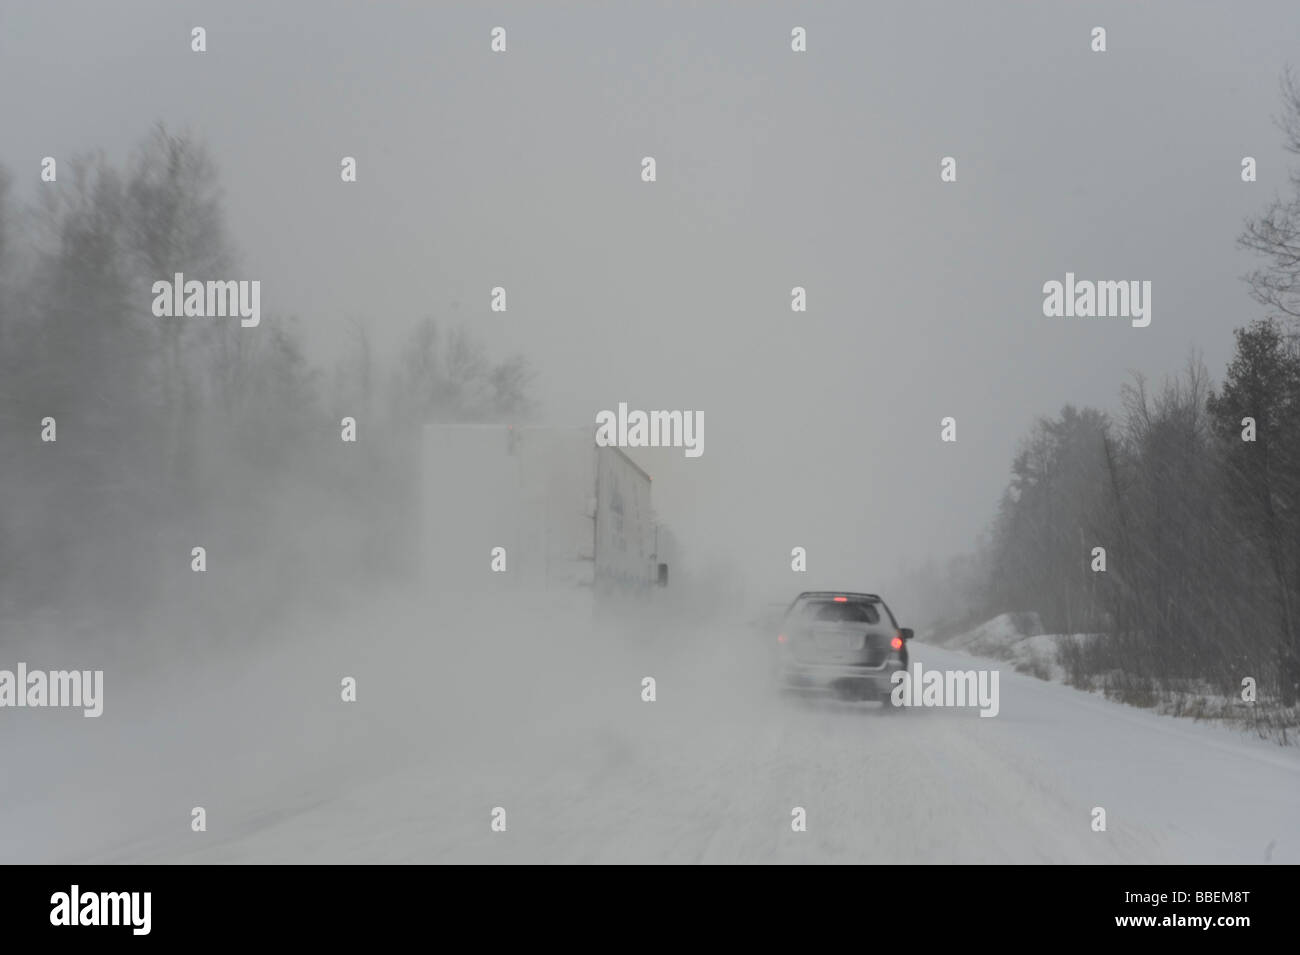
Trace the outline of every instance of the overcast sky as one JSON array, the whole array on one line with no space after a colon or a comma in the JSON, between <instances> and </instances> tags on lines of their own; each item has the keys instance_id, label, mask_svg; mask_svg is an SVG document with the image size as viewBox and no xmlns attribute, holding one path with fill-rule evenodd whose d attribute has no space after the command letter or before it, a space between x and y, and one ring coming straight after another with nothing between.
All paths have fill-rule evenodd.
<instances>
[{"instance_id":1,"label":"overcast sky","mask_svg":"<svg viewBox=\"0 0 1300 955\"><path fill-rule=\"evenodd\" d=\"M1234 245L1243 220L1286 186L1277 83L1289 60L1300 67L1300 3L1239 3L466 3L12 2L0 3L0 161L14 174L20 199L36 192L41 158L100 148L120 160L158 119L203 138L219 164L244 277L262 280L264 324L296 314L318 362L338 356L347 318L361 319L386 349L421 315L470 324L496 352L522 351L534 362L544 421L574 425L616 406L703 411L706 453L695 459L668 448L636 455L654 475L658 507L696 557L732 556L755 587L877 585L902 563L964 549L990 518L1017 442L1036 417L1071 403L1112 409L1131 369L1160 379L1198 348L1218 380L1231 350L1231 329L1261 314L1238 277L1252 264ZM1042 284L1072 271L1086 279L1152 281L1152 322L1044 318ZM793 545L809 547L809 575L792 581L788 558ZM940 444L939 420L957 417L958 443ZM509 312L489 312L489 290L507 287ZM342 156L357 157L359 183L340 182ZM793 285L808 288L808 313L790 312ZM957 158L958 182L938 181L943 155ZM1108 53L1090 52L1091 27L1107 28ZM190 52L191 27L206 27L208 53ZM1240 159L1258 159L1259 182L1241 182ZM489 31L506 27L508 53L491 53ZM791 27L807 28L808 52L790 51ZM656 157L658 182L640 181L641 157Z\"/></svg>"}]
</instances>

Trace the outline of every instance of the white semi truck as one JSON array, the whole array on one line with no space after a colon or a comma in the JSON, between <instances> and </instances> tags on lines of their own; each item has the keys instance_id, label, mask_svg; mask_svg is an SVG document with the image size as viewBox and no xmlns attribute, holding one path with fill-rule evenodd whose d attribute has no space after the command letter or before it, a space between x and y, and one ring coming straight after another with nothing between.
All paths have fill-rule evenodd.
<instances>
[{"instance_id":1,"label":"white semi truck","mask_svg":"<svg viewBox=\"0 0 1300 955\"><path fill-rule=\"evenodd\" d=\"M422 459L422 547L426 586L436 593L488 592L578 594L596 610L626 600L647 600L656 586L667 584L667 565L658 552L658 528L651 503L651 477L618 448L596 446L594 427L560 427L438 424L425 426Z\"/></svg>"}]
</instances>

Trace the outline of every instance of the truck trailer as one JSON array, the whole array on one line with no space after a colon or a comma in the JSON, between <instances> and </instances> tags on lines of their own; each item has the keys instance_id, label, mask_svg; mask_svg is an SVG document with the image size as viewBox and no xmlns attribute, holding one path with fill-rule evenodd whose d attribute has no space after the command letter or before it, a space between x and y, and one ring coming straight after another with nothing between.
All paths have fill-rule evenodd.
<instances>
[{"instance_id":1,"label":"truck trailer","mask_svg":"<svg viewBox=\"0 0 1300 955\"><path fill-rule=\"evenodd\" d=\"M433 424L425 426L422 453L422 551L426 585L439 593L501 592L519 594L571 594L598 610L624 601L648 601L656 587L667 584L667 566L657 553L658 529L651 503L651 477L619 448L598 446L590 427Z\"/></svg>"}]
</instances>

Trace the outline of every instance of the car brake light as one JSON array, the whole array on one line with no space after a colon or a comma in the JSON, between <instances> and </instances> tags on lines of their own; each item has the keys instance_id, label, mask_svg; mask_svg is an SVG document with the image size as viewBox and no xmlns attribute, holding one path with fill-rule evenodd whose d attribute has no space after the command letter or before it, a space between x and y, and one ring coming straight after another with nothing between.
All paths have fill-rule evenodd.
<instances>
[{"instance_id":1,"label":"car brake light","mask_svg":"<svg viewBox=\"0 0 1300 955\"><path fill-rule=\"evenodd\" d=\"M903 640L901 636L895 635L891 641L891 645L894 650L900 650L903 646Z\"/></svg>"},{"instance_id":2,"label":"car brake light","mask_svg":"<svg viewBox=\"0 0 1300 955\"><path fill-rule=\"evenodd\" d=\"M847 602L847 597L843 596L836 596L832 598L834 602Z\"/></svg>"}]
</instances>

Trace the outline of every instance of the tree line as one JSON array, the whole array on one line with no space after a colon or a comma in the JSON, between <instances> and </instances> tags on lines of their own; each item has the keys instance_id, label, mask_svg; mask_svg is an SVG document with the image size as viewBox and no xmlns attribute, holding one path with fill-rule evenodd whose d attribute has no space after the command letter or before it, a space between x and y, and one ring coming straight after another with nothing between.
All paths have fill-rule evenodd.
<instances>
[{"instance_id":1,"label":"tree line","mask_svg":"<svg viewBox=\"0 0 1300 955\"><path fill-rule=\"evenodd\" d=\"M56 182L42 183L31 203L15 199L12 176L0 168L0 625L54 608L81 608L103 618L129 617L191 584L190 547L205 546L210 554L202 628L259 627L296 596L309 596L312 579L330 582L403 572L412 558L416 431L426 421L515 421L531 408L529 366L523 358L495 359L462 327L445 327L430 316L414 323L396 356L379 356L365 328L374 315L355 322L347 353L331 368L316 367L306 356L301 326L289 316L271 316L254 330L229 320L158 319L151 314L151 284L179 272L209 280L240 275L239 254L226 226L218 170L203 143L158 125L121 164L96 153L59 163ZM347 415L360 422L357 444L342 444L339 423Z\"/></svg>"},{"instance_id":2,"label":"tree line","mask_svg":"<svg viewBox=\"0 0 1300 955\"><path fill-rule=\"evenodd\" d=\"M1122 390L1116 412L1066 406L1058 415L1041 418L1022 441L991 526L972 553L955 559L945 568L949 595L940 628L959 630L1004 612L1035 612L1045 632L1097 636L1068 646L1070 667L1080 676L1145 681L1148 685L1209 686L1226 695L1238 694L1247 675L1285 705L1294 705L1300 685L1300 175L1299 170L1291 175L1292 196L1272 201L1263 214L1247 221L1239 242L1260 256L1260 266L1246 277L1252 296L1268 313L1235 329L1235 351L1217 387L1200 359L1193 356L1180 374L1156 387L1138 375ZM1289 152L1300 154L1300 87L1290 74L1283 81L1284 112L1279 122Z\"/></svg>"}]
</instances>

